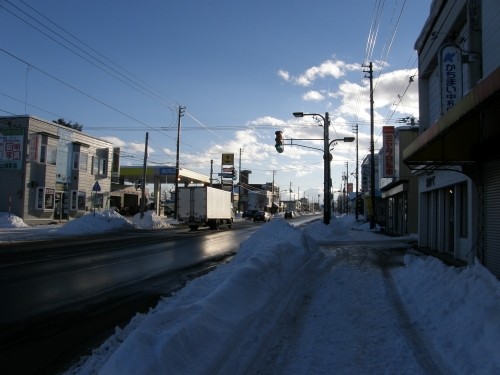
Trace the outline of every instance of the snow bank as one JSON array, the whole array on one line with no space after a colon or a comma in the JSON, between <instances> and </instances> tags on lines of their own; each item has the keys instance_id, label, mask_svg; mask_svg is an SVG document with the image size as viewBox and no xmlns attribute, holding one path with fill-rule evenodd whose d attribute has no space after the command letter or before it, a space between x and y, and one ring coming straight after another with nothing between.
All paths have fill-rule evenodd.
<instances>
[{"instance_id":1,"label":"snow bank","mask_svg":"<svg viewBox=\"0 0 500 375\"><path fill-rule=\"evenodd\" d=\"M277 310L285 310L287 305L300 294L301 280L314 273L321 259L321 253L310 249L315 243L304 237L303 233L283 220L275 220L262 226L248 241L244 242L232 262L219 267L210 274L192 281L174 297L162 300L147 316L138 316L124 332L120 330L97 350L88 362L78 369L78 373L91 373L101 366L99 374L124 374L155 373L159 368L170 374L218 373L228 369L245 369L260 347L259 342L266 340L266 326L273 326L275 322L269 321L269 316L275 316ZM116 340L126 340L113 352L109 351ZM227 353L232 353L229 359Z\"/></svg>"},{"instance_id":2,"label":"snow bank","mask_svg":"<svg viewBox=\"0 0 500 375\"><path fill-rule=\"evenodd\" d=\"M152 211L145 211L142 219L140 216L142 215L137 214L132 218L132 222L136 228L145 229L155 229L170 228L171 226L167 219L165 217L161 217Z\"/></svg>"},{"instance_id":3,"label":"snow bank","mask_svg":"<svg viewBox=\"0 0 500 375\"><path fill-rule=\"evenodd\" d=\"M444 361L458 374L500 374L500 351L498 344L500 333L500 288L498 280L478 262L463 269L447 266L436 258L411 255L405 255L405 268L395 270L394 275L402 296L408 305L407 309L414 322L421 322L421 329L431 338L437 351L444 357ZM422 322L428 322L424 326Z\"/></svg>"},{"instance_id":4,"label":"snow bank","mask_svg":"<svg viewBox=\"0 0 500 375\"><path fill-rule=\"evenodd\" d=\"M102 233L120 230L133 229L134 225L118 213L113 210L105 210L100 212L87 212L81 217L77 219L69 221L59 228L55 229L55 232L66 235L78 235L83 233L87 234L98 233Z\"/></svg>"},{"instance_id":5,"label":"snow bank","mask_svg":"<svg viewBox=\"0 0 500 375\"><path fill-rule=\"evenodd\" d=\"M5 212L0 212L0 228L23 228L30 227L26 224L25 224L23 220L17 216L16 215Z\"/></svg>"}]
</instances>

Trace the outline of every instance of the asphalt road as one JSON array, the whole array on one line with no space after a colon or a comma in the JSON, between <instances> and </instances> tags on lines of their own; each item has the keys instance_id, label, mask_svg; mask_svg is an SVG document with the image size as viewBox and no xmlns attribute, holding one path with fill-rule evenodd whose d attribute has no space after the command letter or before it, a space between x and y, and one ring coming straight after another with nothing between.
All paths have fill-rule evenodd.
<instances>
[{"instance_id":1,"label":"asphalt road","mask_svg":"<svg viewBox=\"0 0 500 375\"><path fill-rule=\"evenodd\" d=\"M233 230L224 229L219 231L201 230L195 232L179 229L140 231L95 236L91 238L74 238L46 241L32 241L1 246L0 259L0 294L2 301L0 312L0 373L31 374L52 374L62 371L81 355L97 345L111 334L116 326L123 326L138 312L145 312L157 303L159 299L182 287L186 281L209 271L222 262L228 261L240 245L260 224L244 221L233 226Z\"/></svg>"}]
</instances>

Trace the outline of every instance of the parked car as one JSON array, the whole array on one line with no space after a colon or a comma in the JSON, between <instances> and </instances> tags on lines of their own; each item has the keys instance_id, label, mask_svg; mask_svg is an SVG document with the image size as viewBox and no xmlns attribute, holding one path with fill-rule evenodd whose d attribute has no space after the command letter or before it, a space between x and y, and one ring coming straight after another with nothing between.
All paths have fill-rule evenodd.
<instances>
[{"instance_id":1,"label":"parked car","mask_svg":"<svg viewBox=\"0 0 500 375\"><path fill-rule=\"evenodd\" d=\"M284 218L286 219L290 219L294 217L294 212L292 211L285 211Z\"/></svg>"},{"instance_id":2,"label":"parked car","mask_svg":"<svg viewBox=\"0 0 500 375\"><path fill-rule=\"evenodd\" d=\"M242 215L242 218L246 218L251 219L254 217L255 213L259 212L257 211L259 210L245 210Z\"/></svg>"},{"instance_id":3,"label":"parked car","mask_svg":"<svg viewBox=\"0 0 500 375\"><path fill-rule=\"evenodd\" d=\"M263 211L259 211L255 213L253 217L254 222L263 221L263 222L267 222L271 220L271 214L268 212Z\"/></svg>"}]
</instances>

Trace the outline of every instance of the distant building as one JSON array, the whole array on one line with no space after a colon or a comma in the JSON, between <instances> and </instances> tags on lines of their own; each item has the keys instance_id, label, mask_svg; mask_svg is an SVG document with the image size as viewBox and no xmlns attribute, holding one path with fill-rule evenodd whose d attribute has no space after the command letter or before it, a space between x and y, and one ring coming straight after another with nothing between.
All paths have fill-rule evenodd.
<instances>
[{"instance_id":1,"label":"distant building","mask_svg":"<svg viewBox=\"0 0 500 375\"><path fill-rule=\"evenodd\" d=\"M0 117L0 178L2 183L0 187L0 211L9 212L23 219L28 224L44 224L79 217L94 207L100 209L108 206L112 181L118 181L119 171L119 151L110 143L85 134L80 131L30 116L15 116L11 117Z\"/></svg>"}]
</instances>

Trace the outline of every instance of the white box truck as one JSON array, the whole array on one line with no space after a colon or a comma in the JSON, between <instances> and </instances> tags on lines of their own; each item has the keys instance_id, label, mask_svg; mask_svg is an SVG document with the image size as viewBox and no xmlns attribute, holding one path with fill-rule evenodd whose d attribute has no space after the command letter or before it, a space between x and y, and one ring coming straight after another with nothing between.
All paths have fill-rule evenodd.
<instances>
[{"instance_id":1,"label":"white box truck","mask_svg":"<svg viewBox=\"0 0 500 375\"><path fill-rule=\"evenodd\" d=\"M191 187L179 187L178 208L178 220L187 224L193 230L197 230L199 226L208 226L212 229L219 229L221 225L226 225L231 228L234 217L231 196L231 192L204 186L195 186Z\"/></svg>"}]
</instances>

